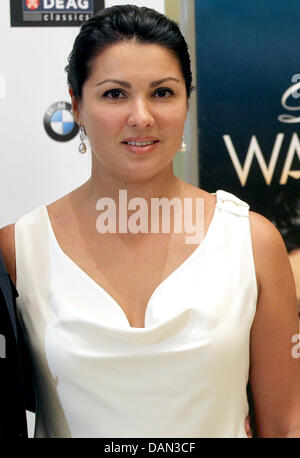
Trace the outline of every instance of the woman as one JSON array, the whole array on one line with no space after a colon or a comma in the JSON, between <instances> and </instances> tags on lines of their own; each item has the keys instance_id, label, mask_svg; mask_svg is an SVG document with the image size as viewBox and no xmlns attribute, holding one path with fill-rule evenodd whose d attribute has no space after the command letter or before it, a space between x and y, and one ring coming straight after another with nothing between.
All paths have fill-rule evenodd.
<instances>
[{"instance_id":1,"label":"woman","mask_svg":"<svg viewBox=\"0 0 300 458\"><path fill-rule=\"evenodd\" d=\"M244 421L248 411L246 388L249 376L253 393L258 434L263 437L300 437L300 380L299 361L291 356L291 339L298 331L294 283L284 244L276 229L260 215L249 213L249 206L224 190L212 195L174 177L172 162L181 144L191 88L190 61L186 44L176 24L153 10L128 5L109 8L84 24L74 44L67 71L74 116L81 129L80 151L85 152L85 134L89 140L92 153L91 177L85 184L47 207L42 206L1 231L1 246L19 293L18 311L34 364L37 398L36 437L246 437ZM156 220L150 212L155 198L193 203L191 219L178 212L168 231L134 231L148 217L155 227ZM189 227L194 222L204 225L204 240L193 244L187 243ZM110 213L117 221L102 220L99 210L107 208L118 210ZM135 220L135 202L143 202L143 211ZM124 196L118 191L126 191L126 197L131 206L126 215L123 204ZM181 232L174 230L183 219L186 224ZM105 232L105 224L114 229L114 222L118 230ZM205 208L203 219L199 219L202 202Z\"/></svg>"}]
</instances>

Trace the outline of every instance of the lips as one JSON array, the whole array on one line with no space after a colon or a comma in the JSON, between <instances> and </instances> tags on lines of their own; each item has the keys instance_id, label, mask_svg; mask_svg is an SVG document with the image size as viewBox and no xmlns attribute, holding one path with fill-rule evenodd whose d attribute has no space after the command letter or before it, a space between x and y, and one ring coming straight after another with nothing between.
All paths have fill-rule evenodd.
<instances>
[{"instance_id":1,"label":"lips","mask_svg":"<svg viewBox=\"0 0 300 458\"><path fill-rule=\"evenodd\" d=\"M125 143L132 146L146 146L151 145L157 142L155 141L149 141L147 142L123 142Z\"/></svg>"},{"instance_id":2,"label":"lips","mask_svg":"<svg viewBox=\"0 0 300 458\"><path fill-rule=\"evenodd\" d=\"M156 147L159 142L158 138L152 137L136 137L132 138L129 138L125 139L122 143L128 151L136 155L144 155L153 151Z\"/></svg>"}]
</instances>

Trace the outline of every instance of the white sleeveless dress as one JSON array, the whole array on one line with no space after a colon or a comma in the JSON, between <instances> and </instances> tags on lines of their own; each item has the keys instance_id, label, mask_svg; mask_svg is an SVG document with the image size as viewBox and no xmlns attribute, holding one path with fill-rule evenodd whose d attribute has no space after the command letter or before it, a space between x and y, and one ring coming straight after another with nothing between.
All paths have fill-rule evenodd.
<instances>
[{"instance_id":1,"label":"white sleeveless dress","mask_svg":"<svg viewBox=\"0 0 300 458\"><path fill-rule=\"evenodd\" d=\"M249 223L249 206L228 192L219 190L213 219L204 240L188 258L155 289L147 305L144 328L132 328L121 308L113 298L73 262L61 249L55 237L46 207L42 206L17 220L15 231L17 282L18 293L17 308L33 362L37 401L35 437L115 437L150 438L246 437L245 418L248 413L246 386L248 381L250 332L256 309L257 289Z\"/></svg>"}]
</instances>

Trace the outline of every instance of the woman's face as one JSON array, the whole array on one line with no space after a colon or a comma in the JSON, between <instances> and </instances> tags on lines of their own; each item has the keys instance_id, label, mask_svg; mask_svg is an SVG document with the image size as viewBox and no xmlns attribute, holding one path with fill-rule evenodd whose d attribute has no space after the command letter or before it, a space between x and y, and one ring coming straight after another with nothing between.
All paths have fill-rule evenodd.
<instances>
[{"instance_id":1,"label":"woman's face","mask_svg":"<svg viewBox=\"0 0 300 458\"><path fill-rule=\"evenodd\" d=\"M187 100L185 82L177 60L170 51L163 47L153 44L139 44L132 40L111 46L102 52L93 60L90 75L83 85L82 97L79 103L72 97L73 109L77 122L84 126L91 145L93 159L108 172L126 179L137 180L149 178L159 173L167 167L172 167L172 161L181 144L187 112ZM152 142L145 147L144 142ZM144 143L136 146L136 142Z\"/></svg>"}]
</instances>

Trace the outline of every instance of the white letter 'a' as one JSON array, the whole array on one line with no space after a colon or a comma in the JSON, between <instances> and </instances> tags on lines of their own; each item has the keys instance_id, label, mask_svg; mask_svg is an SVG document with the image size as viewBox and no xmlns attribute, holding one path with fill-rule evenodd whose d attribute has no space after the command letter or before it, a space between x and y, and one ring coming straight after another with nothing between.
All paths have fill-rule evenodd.
<instances>
[{"instance_id":1,"label":"white letter 'a'","mask_svg":"<svg viewBox=\"0 0 300 458\"><path fill-rule=\"evenodd\" d=\"M259 145L257 141L256 136L252 136L251 140L245 161L243 168L242 167L236 152L229 135L224 135L223 138L232 161L242 186L245 186L246 184L250 169L254 156L256 156L263 175L267 184L270 185L271 183L277 161L284 136L284 134L278 134L275 142L270 160L269 165L267 166L262 153Z\"/></svg>"}]
</instances>

